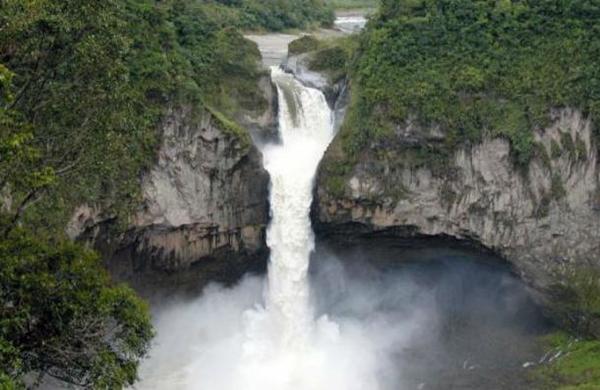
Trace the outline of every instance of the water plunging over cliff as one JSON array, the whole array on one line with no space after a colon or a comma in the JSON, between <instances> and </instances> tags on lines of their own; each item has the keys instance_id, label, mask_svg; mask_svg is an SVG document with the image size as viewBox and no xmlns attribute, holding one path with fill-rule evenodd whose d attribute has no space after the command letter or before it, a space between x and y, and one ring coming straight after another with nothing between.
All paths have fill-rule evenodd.
<instances>
[{"instance_id":1,"label":"water plunging over cliff","mask_svg":"<svg viewBox=\"0 0 600 390\"><path fill-rule=\"evenodd\" d=\"M142 381L135 388L147 390L407 390L419 388L442 390L452 386L463 389L497 388L515 390L526 388L518 384L527 382L520 375L524 363L539 359L532 343L530 326L537 323L534 313L526 292L513 277L482 266L476 267L460 261L467 255L438 249L411 253L395 243L351 246L339 251L340 260L321 245L313 256L314 262L309 275L309 258L315 246L309 215L312 199L314 177L320 160L334 134L332 114L321 92L303 85L291 75L273 67L272 78L278 89L280 143L263 145L264 164L271 177L271 220L267 239L271 254L267 276L248 276L231 288L210 284L199 299L167 302L156 314L157 340L141 370Z\"/></svg>"},{"instance_id":2,"label":"water plunging over cliff","mask_svg":"<svg viewBox=\"0 0 600 390\"><path fill-rule=\"evenodd\" d=\"M278 68L272 67L272 79L277 86L280 105L279 119L281 144L267 145L263 150L265 166L271 177L271 206L272 220L267 233L267 242L271 250L265 307L247 313L248 339L243 346L249 363L245 370L248 376L244 383L247 388L261 389L265 388L292 389L305 388L302 383L308 384L308 378L295 377L296 373L303 376L307 373L297 366L315 363L314 356L310 356L311 340L320 329L315 329L314 316L309 297L308 272L310 254L314 247L314 240L309 215L312 198L313 179L320 159L334 135L332 113L322 92L305 86ZM337 330L334 324L322 320L319 325L335 335ZM278 366L277 371L269 362ZM263 376L259 373L266 368ZM258 382L255 386L249 385Z\"/></svg>"},{"instance_id":3,"label":"water plunging over cliff","mask_svg":"<svg viewBox=\"0 0 600 390\"><path fill-rule=\"evenodd\" d=\"M310 255L314 248L314 238L309 216L314 179L318 164L334 134L333 115L322 92L304 85L277 67L272 67L272 79L278 89L280 143L263 145L264 164L271 177L271 222L267 232L267 242L271 250L267 280L262 286L263 294L260 298L260 281L250 278L233 289L209 288L205 290L203 298L195 303L196 309L190 306L172 309L171 315L160 317L156 328L176 329L180 326L192 327L184 332L190 341L182 340L182 335L159 333L159 353L143 368L141 389L173 388L178 389L238 390L374 390L378 388L374 378L375 359L362 328L350 326L345 333L325 315L316 318L309 292L308 272Z\"/></svg>"},{"instance_id":4,"label":"water plunging over cliff","mask_svg":"<svg viewBox=\"0 0 600 390\"><path fill-rule=\"evenodd\" d=\"M264 148L265 166L272 178L271 203L272 220L267 233L267 241L271 251L268 279L267 311L280 328L285 344L300 341L310 328L313 315L308 297L308 283L307 276L310 252L314 249L314 240L309 215L312 198L313 179L319 162L327 146L333 137L333 118L324 96L320 91L304 87L290 75L277 68L272 68L272 77L278 89L280 105L279 121L280 125L281 144Z\"/></svg>"}]
</instances>

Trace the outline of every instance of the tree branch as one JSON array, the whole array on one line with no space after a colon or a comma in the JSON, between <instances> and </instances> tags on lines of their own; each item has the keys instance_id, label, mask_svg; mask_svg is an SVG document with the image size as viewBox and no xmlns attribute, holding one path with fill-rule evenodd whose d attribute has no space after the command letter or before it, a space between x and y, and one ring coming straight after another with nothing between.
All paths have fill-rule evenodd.
<instances>
[{"instance_id":1,"label":"tree branch","mask_svg":"<svg viewBox=\"0 0 600 390\"><path fill-rule=\"evenodd\" d=\"M42 198L44 188L42 187L30 191L21 202L14 215L6 227L3 233L4 238L6 238L10 232L11 232L22 217L27 208L36 203Z\"/></svg>"}]
</instances>

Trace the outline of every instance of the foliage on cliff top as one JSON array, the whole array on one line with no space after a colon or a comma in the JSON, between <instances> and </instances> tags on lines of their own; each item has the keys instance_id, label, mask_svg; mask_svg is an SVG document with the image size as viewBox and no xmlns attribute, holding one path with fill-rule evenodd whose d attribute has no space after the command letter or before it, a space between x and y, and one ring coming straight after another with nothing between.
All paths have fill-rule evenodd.
<instances>
[{"instance_id":1,"label":"foliage on cliff top","mask_svg":"<svg viewBox=\"0 0 600 390\"><path fill-rule=\"evenodd\" d=\"M325 74L329 79L330 83L333 84L344 78L349 72L352 59L358 47L358 42L355 35L334 37L323 39L319 39L311 35L306 35L291 42L288 46L288 53L291 55L297 55L306 54L308 61L308 69Z\"/></svg>"},{"instance_id":2,"label":"foliage on cliff top","mask_svg":"<svg viewBox=\"0 0 600 390\"><path fill-rule=\"evenodd\" d=\"M342 37L334 40L324 42L321 47L310 55L309 68L314 71L321 72L327 75L332 85L344 78L348 74L350 63L356 49L356 40L352 37Z\"/></svg>"},{"instance_id":3,"label":"foliage on cliff top","mask_svg":"<svg viewBox=\"0 0 600 390\"><path fill-rule=\"evenodd\" d=\"M525 166L533 156L534 148L533 130L548 124L550 108L569 106L579 108L596 121L600 120L600 68L596 65L600 54L600 4L594 0L529 0L521 1L499 0L384 0L378 15L372 19L361 39L360 54L352 73L353 101L342 134L342 148L347 159L353 158L372 143L394 138L395 128L410 118L427 127L438 126L446 135L446 143L433 149L433 153L446 154L458 145L477 143L486 135L504 137L510 141L515 164Z\"/></svg>"},{"instance_id":4,"label":"foliage on cliff top","mask_svg":"<svg viewBox=\"0 0 600 390\"><path fill-rule=\"evenodd\" d=\"M321 43L317 38L312 35L305 35L301 37L292 41L288 46L288 55L297 55L305 53L316 50L320 47Z\"/></svg>"},{"instance_id":5,"label":"foliage on cliff top","mask_svg":"<svg viewBox=\"0 0 600 390\"><path fill-rule=\"evenodd\" d=\"M15 216L15 221L56 230L61 229L74 205L87 203L99 206L109 214L126 216L139 201L139 175L152 163L158 142L157 125L168 108L180 104L204 105L222 113L227 122L242 110L257 111L264 109L267 103L257 87L257 82L266 72L259 67L260 54L255 44L244 39L236 27L271 28L259 15L281 22L283 27L296 27L314 20L319 12L326 13L327 9L319 0L292 1L282 0L279 8L273 8L272 3L260 0L198 2L190 0L63 1L53 0L4 0L0 12L1 35L0 44L0 62L2 66L1 145L12 152L0 154L0 165L8 167L0 175L0 193L11 192L10 210ZM248 147L247 135L232 130L231 136L240 136L241 146ZM21 177L29 178L27 184Z\"/></svg>"}]
</instances>

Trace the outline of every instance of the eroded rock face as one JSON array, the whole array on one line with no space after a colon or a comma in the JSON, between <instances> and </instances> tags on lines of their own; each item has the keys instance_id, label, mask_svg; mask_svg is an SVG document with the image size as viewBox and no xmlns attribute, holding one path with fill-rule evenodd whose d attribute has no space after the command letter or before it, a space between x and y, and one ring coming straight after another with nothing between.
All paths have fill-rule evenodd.
<instances>
[{"instance_id":1,"label":"eroded rock face","mask_svg":"<svg viewBox=\"0 0 600 390\"><path fill-rule=\"evenodd\" d=\"M597 146L593 143L591 123L576 110L564 109L553 112L553 126L536 133L536 139L544 148L547 156L538 155L524 172L518 171L511 160L509 143L502 139L488 139L475 147L461 149L452 156L449 167L441 174L429 168L399 169L383 165L374 155L394 146L378 145L378 149L363 154L343 185L343 195L329 191L322 164L318 179L313 214L317 232L323 235L359 235L383 233L399 237L424 236L441 236L473 241L503 256L514 265L515 270L535 287L543 289L551 283L553 274L571 264L600 264L600 170ZM420 133L408 125L397 129L398 142L422 142L424 137L435 138L441 136L434 130ZM327 153L323 164L332 164L333 146Z\"/></svg>"},{"instance_id":2,"label":"eroded rock face","mask_svg":"<svg viewBox=\"0 0 600 390\"><path fill-rule=\"evenodd\" d=\"M256 144L262 144L272 142L276 142L279 138L278 120L277 116L278 110L278 103L277 88L273 83L269 74L260 78L258 82L257 87L267 103L265 111L257 110L251 111L245 110L241 110L235 114L235 120L239 123L249 132Z\"/></svg>"},{"instance_id":3,"label":"eroded rock face","mask_svg":"<svg viewBox=\"0 0 600 390\"><path fill-rule=\"evenodd\" d=\"M142 178L143 205L135 215L130 229L123 235L116 238L102 231L101 225L95 230L96 242L107 259L108 267L117 279L126 280L141 289L163 284L168 287L189 283L199 286L210 280L234 280L250 268L258 266L266 260L265 230L268 222L268 199L269 177L262 165L262 156L255 146L246 144L220 128L208 112L199 112L189 107L174 109L165 117L161 129L163 136L155 167Z\"/></svg>"},{"instance_id":4,"label":"eroded rock face","mask_svg":"<svg viewBox=\"0 0 600 390\"><path fill-rule=\"evenodd\" d=\"M268 177L262 168L262 158L253 145L247 148L241 145L237 139L226 134L214 124L210 115L206 114L198 118L192 118L193 113L188 109L172 112L166 119L163 126L163 141L155 168L144 178L142 186L145 202L145 210L137 214L135 226L160 225L178 227L195 223L207 223L217 226L254 225L266 222L264 198L268 184Z\"/></svg>"}]
</instances>

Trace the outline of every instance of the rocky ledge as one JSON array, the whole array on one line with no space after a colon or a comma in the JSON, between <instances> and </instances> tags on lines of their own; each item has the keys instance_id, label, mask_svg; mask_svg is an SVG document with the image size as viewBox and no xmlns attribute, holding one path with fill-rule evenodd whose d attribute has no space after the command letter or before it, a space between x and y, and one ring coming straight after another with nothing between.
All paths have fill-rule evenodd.
<instances>
[{"instance_id":1,"label":"rocky ledge","mask_svg":"<svg viewBox=\"0 0 600 390\"><path fill-rule=\"evenodd\" d=\"M375 145L360 155L349 176L344 178L340 188L332 191L327 166L335 163L339 140L335 140L327 152L319 171L313 208L313 219L318 236L342 240L379 236L403 238L441 237L459 242L467 242L492 251L509 261L517 273L540 291L552 284L556 273L570 266L598 264L600 252L600 170L597 145L593 141L592 124L578 110L560 109L552 112L552 125L535 133L539 151L526 169L518 169L512 161L509 142L503 139L486 139L481 144L460 149L451 156L446 167L441 170L425 166L413 168L402 167L389 163L404 147L426 142L434 142L443 136L433 129L426 130L410 124L397 127L395 142ZM387 163L378 158L383 154L392 157Z\"/></svg>"}]
</instances>

